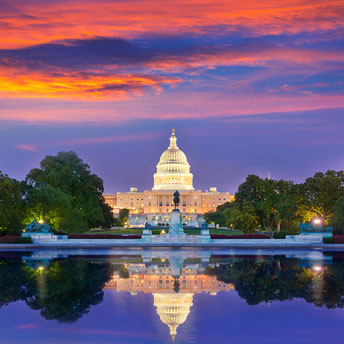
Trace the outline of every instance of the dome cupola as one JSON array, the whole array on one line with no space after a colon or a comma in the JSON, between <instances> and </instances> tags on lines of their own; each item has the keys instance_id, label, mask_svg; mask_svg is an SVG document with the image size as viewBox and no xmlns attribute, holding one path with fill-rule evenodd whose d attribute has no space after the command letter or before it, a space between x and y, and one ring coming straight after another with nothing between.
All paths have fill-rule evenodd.
<instances>
[{"instance_id":1,"label":"dome cupola","mask_svg":"<svg viewBox=\"0 0 344 344\"><path fill-rule=\"evenodd\" d=\"M170 144L167 150L163 152L157 165L157 173L154 174L154 185L153 190L194 190L193 185L193 176L190 172L190 166L187 160L186 156L183 151L178 148L177 143L177 139L175 135L175 131L176 130L172 129L172 134L170 138Z\"/></svg>"}]
</instances>

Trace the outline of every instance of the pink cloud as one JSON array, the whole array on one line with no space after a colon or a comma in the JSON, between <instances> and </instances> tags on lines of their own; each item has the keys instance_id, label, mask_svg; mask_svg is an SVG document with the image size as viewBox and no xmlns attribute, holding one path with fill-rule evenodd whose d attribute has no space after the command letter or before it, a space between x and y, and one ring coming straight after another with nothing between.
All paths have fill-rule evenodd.
<instances>
[{"instance_id":1,"label":"pink cloud","mask_svg":"<svg viewBox=\"0 0 344 344\"><path fill-rule=\"evenodd\" d=\"M140 141L153 139L157 135L152 133L144 133L146 134L130 135L122 135L98 137L77 138L71 139L57 140L40 143L19 144L15 146L19 149L35 152L42 148L46 147L65 146L71 147L76 146L102 144L114 142L118 142L133 141L139 140Z\"/></svg>"},{"instance_id":2,"label":"pink cloud","mask_svg":"<svg viewBox=\"0 0 344 344\"><path fill-rule=\"evenodd\" d=\"M17 143L16 148L23 150L34 152L38 151L38 146L35 144L18 144Z\"/></svg>"},{"instance_id":3,"label":"pink cloud","mask_svg":"<svg viewBox=\"0 0 344 344\"><path fill-rule=\"evenodd\" d=\"M21 330L32 329L36 329L38 326L38 324L34 323L30 323L26 324L18 325L17 324L16 329Z\"/></svg>"}]
</instances>

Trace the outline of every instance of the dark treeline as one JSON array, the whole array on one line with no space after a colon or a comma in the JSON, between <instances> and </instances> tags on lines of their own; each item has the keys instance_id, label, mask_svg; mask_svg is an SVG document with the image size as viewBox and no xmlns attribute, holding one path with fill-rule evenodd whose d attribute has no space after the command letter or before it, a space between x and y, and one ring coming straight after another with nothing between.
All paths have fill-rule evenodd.
<instances>
[{"instance_id":1,"label":"dark treeline","mask_svg":"<svg viewBox=\"0 0 344 344\"><path fill-rule=\"evenodd\" d=\"M7 259L1 258L0 281L0 308L14 302L21 300L25 302L31 309L38 310L43 317L48 320L55 319L60 322L73 323L89 311L91 307L102 302L104 293L103 290L106 282L109 281L113 274L114 268L110 263L102 263L89 261L84 259L62 260L57 260L51 263L51 265L43 269L33 268L27 264L19 257L15 259L11 258Z\"/></svg>"},{"instance_id":2,"label":"dark treeline","mask_svg":"<svg viewBox=\"0 0 344 344\"><path fill-rule=\"evenodd\" d=\"M235 289L240 297L245 300L250 305L256 305L262 302L269 302L277 300L281 301L290 300L294 298L301 298L308 302L320 307L324 306L328 308L344 308L344 275L343 262L342 258L334 259L332 263L328 265L321 266L317 269L312 268L311 264L317 265L309 261L310 266L302 266L305 264L299 259L288 259L278 256L258 260L250 258L235 259L230 263L221 265L214 267L207 267L206 273L210 275L216 276L219 281L233 284Z\"/></svg>"},{"instance_id":3,"label":"dark treeline","mask_svg":"<svg viewBox=\"0 0 344 344\"><path fill-rule=\"evenodd\" d=\"M231 228L241 230L247 233L251 233L257 230L263 230L274 231L287 230L297 231L299 222L310 221L315 217L321 219L324 226L329 225L334 227L334 233L344 233L344 171L337 172L329 169L326 173L318 172L312 177L307 178L303 184L295 184L291 181L267 179L263 179L255 175L249 175L243 183L239 186L238 190L235 194L235 200L230 203L226 203L218 207L216 211L207 213L205 217L208 222L217 224Z\"/></svg>"},{"instance_id":4,"label":"dark treeline","mask_svg":"<svg viewBox=\"0 0 344 344\"><path fill-rule=\"evenodd\" d=\"M75 152L60 152L55 156L46 156L41 162L39 168L32 169L27 175L24 181L18 181L7 176L0 171L0 235L17 235L22 232L23 228L35 218L43 221L51 226L53 230L67 232L84 232L91 228L103 226L110 227L114 221L111 207L106 204L103 197L104 188L102 179L91 173L89 166L82 161Z\"/></svg>"}]
</instances>

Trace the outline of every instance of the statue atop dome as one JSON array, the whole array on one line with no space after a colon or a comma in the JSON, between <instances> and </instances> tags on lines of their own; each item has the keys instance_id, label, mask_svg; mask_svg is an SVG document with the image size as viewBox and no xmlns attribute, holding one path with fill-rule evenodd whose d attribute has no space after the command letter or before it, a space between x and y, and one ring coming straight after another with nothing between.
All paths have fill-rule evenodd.
<instances>
[{"instance_id":1,"label":"statue atop dome","mask_svg":"<svg viewBox=\"0 0 344 344\"><path fill-rule=\"evenodd\" d=\"M175 135L175 130L173 127L172 132L172 134L170 138L170 144L169 148L177 148L178 150L178 147L176 143L177 139Z\"/></svg>"}]
</instances>

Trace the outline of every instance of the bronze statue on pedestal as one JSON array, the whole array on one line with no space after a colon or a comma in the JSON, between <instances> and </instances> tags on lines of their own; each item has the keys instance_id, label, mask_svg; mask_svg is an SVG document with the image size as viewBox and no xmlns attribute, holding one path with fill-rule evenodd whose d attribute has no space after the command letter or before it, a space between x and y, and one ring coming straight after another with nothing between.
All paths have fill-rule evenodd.
<instances>
[{"instance_id":1,"label":"bronze statue on pedestal","mask_svg":"<svg viewBox=\"0 0 344 344\"><path fill-rule=\"evenodd\" d=\"M173 209L177 210L180 203L180 193L176 190L173 196L174 196L173 203L174 201L175 208Z\"/></svg>"}]
</instances>

